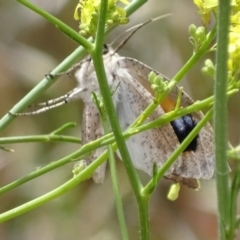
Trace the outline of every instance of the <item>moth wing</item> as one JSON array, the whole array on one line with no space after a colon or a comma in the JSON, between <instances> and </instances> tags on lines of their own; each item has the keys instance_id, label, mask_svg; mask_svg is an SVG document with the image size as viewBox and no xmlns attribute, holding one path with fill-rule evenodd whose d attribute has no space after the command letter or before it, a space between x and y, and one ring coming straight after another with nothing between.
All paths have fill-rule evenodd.
<instances>
[{"instance_id":1,"label":"moth wing","mask_svg":"<svg viewBox=\"0 0 240 240\"><path fill-rule=\"evenodd\" d=\"M96 106L93 102L89 102L84 104L83 112L82 127L82 138L83 144L88 143L97 139L104 135L103 129L101 124L101 120L99 114L99 112ZM105 161L103 164L96 169L93 175L93 180L97 183L103 183L105 177L106 163ZM101 155L101 153L106 149L104 148L99 148L93 152L93 154L85 159L88 165L94 161L97 157Z\"/></svg>"},{"instance_id":2,"label":"moth wing","mask_svg":"<svg viewBox=\"0 0 240 240\"><path fill-rule=\"evenodd\" d=\"M178 145L177 139L173 131L169 130L169 125L165 125L160 128L148 130L140 133L136 135L132 136L126 141L131 158L135 167L151 175L152 175L153 164L156 163L158 167L161 167L175 147L175 144ZM131 75L126 78L124 77L120 79L120 84L114 96L116 104L116 108L122 130L126 130L133 122L152 101L152 96L140 85L136 88L132 86L131 81ZM145 121L147 122L151 121L157 118L158 114L161 115L165 114L159 106L158 113L154 113ZM179 161L177 161L170 171L172 173L175 167L180 167ZM140 93L142 90L142 94Z\"/></svg>"},{"instance_id":3,"label":"moth wing","mask_svg":"<svg viewBox=\"0 0 240 240\"><path fill-rule=\"evenodd\" d=\"M197 144L197 152L192 152L191 156L188 152L183 153L185 159L189 159L190 160L183 161L183 166L180 168L178 172L175 173L179 174L185 168L189 168L188 165L192 158L193 157L195 161L200 162L201 174L201 178L205 179L209 179L213 177L214 173L215 166L214 163L214 136L212 127L208 122L201 130L198 135ZM184 92L183 92L181 104L182 107L186 107L194 103L194 101ZM204 116L204 114L200 111L191 113L193 119L197 124ZM175 88L169 95L170 100L171 99L176 99L178 92L178 88Z\"/></svg>"},{"instance_id":4,"label":"moth wing","mask_svg":"<svg viewBox=\"0 0 240 240\"><path fill-rule=\"evenodd\" d=\"M146 80L150 71L152 71L148 68L144 68L143 64L139 66L138 62L130 59L130 63L126 62L126 58L118 58L117 64L119 67L115 75L118 76L120 84L114 96L117 108L119 119L121 126L124 130L132 123L153 100L152 94L148 90L150 86L149 82ZM161 167L166 160L177 147L179 143L176 135L170 123L159 128L149 130L138 134L128 139L127 143L131 157L135 167L142 170L148 174L152 175L153 162L157 163L157 167ZM149 118L145 121L148 122L156 119L165 113L164 112L160 105ZM182 165L182 155L178 159L169 171L169 173L172 173ZM140 82L144 82L144 86Z\"/></svg>"},{"instance_id":5,"label":"moth wing","mask_svg":"<svg viewBox=\"0 0 240 240\"><path fill-rule=\"evenodd\" d=\"M213 132L209 123L199 133L197 150L184 152L175 163L171 172L184 178L203 178L207 179L212 177L214 172L213 137ZM146 106L142 106L139 108L144 109L153 99L151 87L148 81L148 76L151 71L155 71L157 74L162 75L161 74L142 63L132 58L120 58L118 60L119 69L127 69L129 76L122 77L124 81L131 85L125 91L125 98L128 98L131 102L131 97L126 96L128 91L133 88L137 89L138 94L144 99L139 102L145 102ZM151 149L155 152L160 148L161 148L160 154L153 154L159 157L154 160L161 164L167 159L163 156L158 156L165 150L165 156L169 156L179 144L177 137L173 129L170 124L168 124L158 129L154 129L145 134L150 136L154 131L161 131L152 139L157 139L161 142L159 146ZM132 106L134 105L128 106L124 104L128 101L126 99L125 102L121 107L122 117L126 119L130 117L131 108L136 108ZM132 142L127 144L131 146L130 149L131 155L140 155L138 151L136 141L138 141L138 135L129 142ZM184 107L193 103L193 100L185 93L182 94L182 106ZM171 92L168 97L171 101L176 102L178 93L178 89L176 86ZM197 123L203 116L202 112L197 112L191 114ZM151 119L152 120L160 116L165 112L159 106L154 113L158 115ZM138 114L134 114L134 119L130 119L133 121L141 112L141 109ZM150 159L149 160L145 159L145 162L149 161L150 162L155 161ZM164 81L169 81L165 76ZM151 148L151 143L147 146ZM146 97L146 88L148 93ZM123 123L126 120L122 119ZM140 149L141 153L144 150ZM138 106L137 102L136 106Z\"/></svg>"}]
</instances>

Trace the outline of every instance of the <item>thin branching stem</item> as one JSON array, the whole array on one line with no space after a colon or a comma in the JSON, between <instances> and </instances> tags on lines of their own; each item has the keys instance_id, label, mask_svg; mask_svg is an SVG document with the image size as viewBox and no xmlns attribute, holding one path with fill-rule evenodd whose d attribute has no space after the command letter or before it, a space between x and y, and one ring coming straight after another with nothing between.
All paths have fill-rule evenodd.
<instances>
[{"instance_id":1,"label":"thin branching stem","mask_svg":"<svg viewBox=\"0 0 240 240\"><path fill-rule=\"evenodd\" d=\"M120 192L117 174L116 161L114 154L114 150L112 144L109 144L108 147L108 153L109 161L111 176L113 192L118 218L120 229L121 235L123 240L127 240L129 239L128 234L127 227L124 214L123 205ZM101 116L104 133L107 134L111 132L109 124L108 119L104 111L102 112L104 112Z\"/></svg>"}]
</instances>

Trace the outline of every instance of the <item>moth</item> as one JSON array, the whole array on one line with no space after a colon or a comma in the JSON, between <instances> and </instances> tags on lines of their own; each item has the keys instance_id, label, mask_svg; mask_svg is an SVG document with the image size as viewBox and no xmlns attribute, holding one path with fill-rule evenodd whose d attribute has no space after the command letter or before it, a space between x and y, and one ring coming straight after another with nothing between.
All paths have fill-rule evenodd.
<instances>
[{"instance_id":1,"label":"moth","mask_svg":"<svg viewBox=\"0 0 240 240\"><path fill-rule=\"evenodd\" d=\"M147 77L152 70L158 75L162 75L136 59L121 56L107 45L104 45L103 52L103 57L108 83L111 89L115 89L112 97L122 130L126 130L142 112L154 99L153 92ZM126 142L134 167L152 176L154 163L159 169L172 153L187 136L204 115L199 111L187 115L173 121L169 124L140 133L129 138ZM100 93L97 79L93 63L91 58L88 57L76 64L66 72L57 75L75 72L75 76L78 84L77 87L62 97L48 101L45 107L35 112L38 113L54 108L77 99L81 99L84 103L82 125L82 140L84 144L94 140L104 135L98 108L92 100L92 92ZM192 188L198 188L197 179L209 179L213 177L214 173L214 159L213 130L209 122L199 133L197 137L193 140L168 171L165 176L166 178L186 185ZM156 119L175 108L177 97L180 89L176 86L145 122L149 122ZM94 171L93 178L95 182L100 183L104 181L105 176L106 162ZM184 92L182 92L181 104L182 108L191 105L194 101ZM103 147L98 149L90 156L85 159L88 165L106 149ZM168 82L170 80L163 76L164 81Z\"/></svg>"},{"instance_id":2,"label":"moth","mask_svg":"<svg viewBox=\"0 0 240 240\"><path fill-rule=\"evenodd\" d=\"M146 65L135 59L126 57L121 57L113 50L104 44L103 56L108 83L111 89L116 89L112 97L122 130L126 130L142 112L154 99L153 92L148 81L148 76L151 71L155 71L159 76L160 74ZM126 141L129 152L135 168L139 169L152 176L154 162L159 169L163 164L189 133L203 116L202 112L197 112L182 117L166 125L156 129L152 129L138 134L131 137ZM211 125L207 124L193 141L189 145L169 170L165 177L184 184L194 188L198 187L196 179L208 179L213 177L214 169L213 131ZM84 143L94 140L103 135L103 131L97 107L91 100L91 92L99 92L99 88L91 58L89 58L78 65L79 67L75 74L78 84L78 93L73 96L76 98L81 98L84 103L82 130L82 136ZM163 103L157 107L154 113L148 118L146 122L152 121L163 115L164 113L174 109L179 90L176 86L170 93ZM105 164L97 169L93 177L96 182L102 182L105 174ZM184 92L182 96L181 106L185 107L193 103L193 100ZM87 161L92 162L104 149L98 149ZM164 81L169 81L165 76Z\"/></svg>"}]
</instances>

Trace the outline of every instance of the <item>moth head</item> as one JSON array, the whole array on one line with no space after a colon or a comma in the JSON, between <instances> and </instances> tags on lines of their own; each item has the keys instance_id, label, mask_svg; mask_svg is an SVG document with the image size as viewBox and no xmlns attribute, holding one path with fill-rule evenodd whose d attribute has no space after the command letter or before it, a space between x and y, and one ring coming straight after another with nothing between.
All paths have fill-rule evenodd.
<instances>
[{"instance_id":1,"label":"moth head","mask_svg":"<svg viewBox=\"0 0 240 240\"><path fill-rule=\"evenodd\" d=\"M104 44L103 47L103 55L105 55L109 53L109 48L107 44Z\"/></svg>"},{"instance_id":2,"label":"moth head","mask_svg":"<svg viewBox=\"0 0 240 240\"><path fill-rule=\"evenodd\" d=\"M117 53L115 51L113 48L110 48L112 47L106 44L104 44L103 47L103 54L104 58L108 58L106 57L111 56Z\"/></svg>"}]
</instances>

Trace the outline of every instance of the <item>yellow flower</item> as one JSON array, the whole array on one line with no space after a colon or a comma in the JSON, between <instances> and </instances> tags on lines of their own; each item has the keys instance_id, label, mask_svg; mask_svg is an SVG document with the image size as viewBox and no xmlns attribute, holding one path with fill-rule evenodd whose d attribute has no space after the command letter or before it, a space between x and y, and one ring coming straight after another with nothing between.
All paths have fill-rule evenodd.
<instances>
[{"instance_id":1,"label":"yellow flower","mask_svg":"<svg viewBox=\"0 0 240 240\"><path fill-rule=\"evenodd\" d=\"M210 23L211 17L211 11L218 5L218 1L216 0L194 0L194 3L199 9L198 13L201 14L201 17L203 25L206 26Z\"/></svg>"},{"instance_id":2,"label":"yellow flower","mask_svg":"<svg viewBox=\"0 0 240 240\"><path fill-rule=\"evenodd\" d=\"M240 0L232 0L231 3L232 10L231 15L231 24L229 34L229 40L228 51L229 55L228 64L229 74L239 72L240 70ZM200 13L202 17L202 21L205 26L209 23L210 19L210 14L212 10L216 11L218 5L218 1L216 0L194 0L195 5L197 6L199 10L199 15Z\"/></svg>"},{"instance_id":3,"label":"yellow flower","mask_svg":"<svg viewBox=\"0 0 240 240\"><path fill-rule=\"evenodd\" d=\"M216 7L218 6L218 0L205 0L204 3L204 8L207 9L211 10Z\"/></svg>"},{"instance_id":4,"label":"yellow flower","mask_svg":"<svg viewBox=\"0 0 240 240\"><path fill-rule=\"evenodd\" d=\"M239 72L240 68L240 0L232 0L231 4L232 6L232 13L230 18L231 24L229 34L229 41L228 50L229 54L228 65L229 73L235 73Z\"/></svg>"},{"instance_id":5,"label":"yellow flower","mask_svg":"<svg viewBox=\"0 0 240 240\"><path fill-rule=\"evenodd\" d=\"M202 15L202 21L205 27L210 21L210 14L212 10L215 10L218 5L218 0L194 0L194 3L199 9L198 13ZM238 11L240 10L240 0L231 0L231 5L233 10Z\"/></svg>"},{"instance_id":6,"label":"yellow flower","mask_svg":"<svg viewBox=\"0 0 240 240\"><path fill-rule=\"evenodd\" d=\"M231 23L235 25L236 24L240 24L240 13L238 10L236 13L232 14L230 20L231 18Z\"/></svg>"},{"instance_id":7,"label":"yellow flower","mask_svg":"<svg viewBox=\"0 0 240 240\"><path fill-rule=\"evenodd\" d=\"M80 33L84 35L88 34L89 35L94 36L96 31L97 24L99 13L101 1L99 0L80 0L76 8L74 13L74 17L76 20L80 20ZM106 24L107 27L112 26L110 25L124 24L128 22L128 18L126 16L126 11L121 7L117 6L117 3L121 2L126 5L130 3L126 0L109 0L108 5L108 10Z\"/></svg>"},{"instance_id":8,"label":"yellow flower","mask_svg":"<svg viewBox=\"0 0 240 240\"><path fill-rule=\"evenodd\" d=\"M235 27L231 27L229 35L229 46L228 44L229 59L228 64L230 72L231 71L238 70L238 69L240 65L240 27L239 25Z\"/></svg>"}]
</instances>

